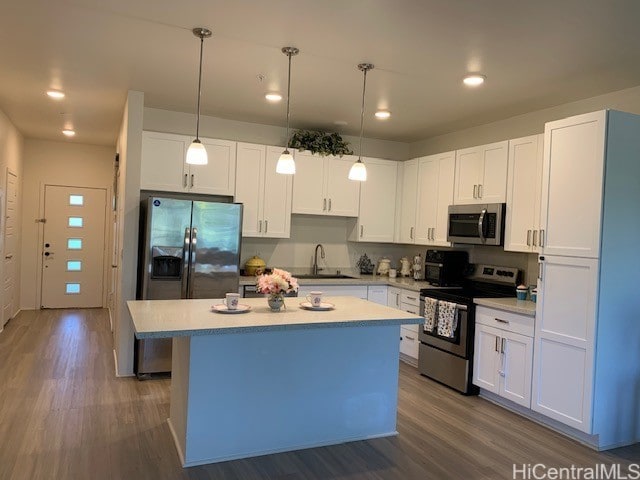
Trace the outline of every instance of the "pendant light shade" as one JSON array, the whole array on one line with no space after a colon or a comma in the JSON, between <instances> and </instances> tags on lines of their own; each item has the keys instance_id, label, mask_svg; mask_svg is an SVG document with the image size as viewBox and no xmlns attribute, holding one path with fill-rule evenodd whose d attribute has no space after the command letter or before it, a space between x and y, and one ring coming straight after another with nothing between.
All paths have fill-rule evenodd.
<instances>
[{"instance_id":1,"label":"pendant light shade","mask_svg":"<svg viewBox=\"0 0 640 480\"><path fill-rule=\"evenodd\" d=\"M288 76L287 99L286 122L286 142L285 149L279 158L276 167L276 172L280 174L295 174L296 170L294 158L288 149L289 143L289 131L290 109L290 97L291 75L291 58L299 53L298 49L294 47L283 47L282 52L288 56Z\"/></svg>"},{"instance_id":2,"label":"pendant light shade","mask_svg":"<svg viewBox=\"0 0 640 480\"><path fill-rule=\"evenodd\" d=\"M363 71L363 85L361 111L361 118L359 155L358 159L352 166L348 175L348 179L356 181L367 181L367 174L366 167L362 161L362 145L364 121L365 103L366 81L367 72L373 69L375 65L368 63L358 64L358 69Z\"/></svg>"},{"instance_id":3,"label":"pendant light shade","mask_svg":"<svg viewBox=\"0 0 640 480\"><path fill-rule=\"evenodd\" d=\"M208 158L206 149L199 139L200 107L202 73L203 53L203 43L205 38L209 38L212 34L211 30L201 27L192 29L193 34L200 39L199 79L198 84L197 111L196 138L188 148L186 158L186 163L194 165L206 165L208 162Z\"/></svg>"}]
</instances>

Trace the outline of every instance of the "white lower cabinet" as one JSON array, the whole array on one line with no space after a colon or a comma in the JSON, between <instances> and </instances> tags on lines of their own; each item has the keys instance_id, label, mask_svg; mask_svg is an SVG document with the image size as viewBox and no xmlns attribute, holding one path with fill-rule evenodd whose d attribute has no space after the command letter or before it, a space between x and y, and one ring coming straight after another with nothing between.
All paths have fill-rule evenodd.
<instances>
[{"instance_id":1,"label":"white lower cabinet","mask_svg":"<svg viewBox=\"0 0 640 480\"><path fill-rule=\"evenodd\" d=\"M299 287L298 294L300 301L304 301L304 298L312 291L319 291L323 292L323 296L331 297L332 296L352 296L366 300L368 297L368 289L366 285L305 285Z\"/></svg>"},{"instance_id":2,"label":"white lower cabinet","mask_svg":"<svg viewBox=\"0 0 640 480\"><path fill-rule=\"evenodd\" d=\"M531 392L532 378L534 318L527 316L478 306L476 316L476 323L473 384L503 397L527 408L531 408Z\"/></svg>"},{"instance_id":3,"label":"white lower cabinet","mask_svg":"<svg viewBox=\"0 0 640 480\"><path fill-rule=\"evenodd\" d=\"M420 293L415 291L393 287L388 287L387 302L388 306L418 315L420 314ZM420 325L413 324L411 325L404 325L401 327L400 344L400 352L413 360L417 361L419 348L419 339L418 334Z\"/></svg>"},{"instance_id":4,"label":"white lower cabinet","mask_svg":"<svg viewBox=\"0 0 640 480\"><path fill-rule=\"evenodd\" d=\"M380 285L376 286L367 286L367 300L386 306L388 301L388 287L385 285Z\"/></svg>"}]
</instances>

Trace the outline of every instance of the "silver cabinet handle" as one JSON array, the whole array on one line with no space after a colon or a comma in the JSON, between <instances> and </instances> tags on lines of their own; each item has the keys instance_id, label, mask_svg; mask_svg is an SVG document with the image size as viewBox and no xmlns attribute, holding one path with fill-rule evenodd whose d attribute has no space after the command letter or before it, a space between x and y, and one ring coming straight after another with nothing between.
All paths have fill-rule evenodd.
<instances>
[{"instance_id":1,"label":"silver cabinet handle","mask_svg":"<svg viewBox=\"0 0 640 480\"><path fill-rule=\"evenodd\" d=\"M414 301L418 299L416 297L412 297L408 296L406 298L410 300L414 300Z\"/></svg>"},{"instance_id":2,"label":"silver cabinet handle","mask_svg":"<svg viewBox=\"0 0 640 480\"><path fill-rule=\"evenodd\" d=\"M262 220L260 220L258 221L259 233L263 232L262 231Z\"/></svg>"},{"instance_id":3,"label":"silver cabinet handle","mask_svg":"<svg viewBox=\"0 0 640 480\"><path fill-rule=\"evenodd\" d=\"M482 188L483 186L484 185L480 184L478 186L478 198L482 198L483 196Z\"/></svg>"},{"instance_id":4,"label":"silver cabinet handle","mask_svg":"<svg viewBox=\"0 0 640 480\"><path fill-rule=\"evenodd\" d=\"M405 338L410 340L415 341L415 337L410 336L405 334Z\"/></svg>"},{"instance_id":5,"label":"silver cabinet handle","mask_svg":"<svg viewBox=\"0 0 640 480\"><path fill-rule=\"evenodd\" d=\"M188 173L187 175L185 172L183 180L183 187L186 188L187 186Z\"/></svg>"},{"instance_id":6,"label":"silver cabinet handle","mask_svg":"<svg viewBox=\"0 0 640 480\"><path fill-rule=\"evenodd\" d=\"M505 353L506 338L503 337L501 340L501 349L500 353Z\"/></svg>"},{"instance_id":7,"label":"silver cabinet handle","mask_svg":"<svg viewBox=\"0 0 640 480\"><path fill-rule=\"evenodd\" d=\"M531 229L527 230L527 238L526 242L527 246L530 246L531 244Z\"/></svg>"},{"instance_id":8,"label":"silver cabinet handle","mask_svg":"<svg viewBox=\"0 0 640 480\"><path fill-rule=\"evenodd\" d=\"M396 293L396 306L400 307L399 306L399 293Z\"/></svg>"},{"instance_id":9,"label":"silver cabinet handle","mask_svg":"<svg viewBox=\"0 0 640 480\"><path fill-rule=\"evenodd\" d=\"M329 199L328 204L328 211L331 211L332 207L332 203L331 199Z\"/></svg>"},{"instance_id":10,"label":"silver cabinet handle","mask_svg":"<svg viewBox=\"0 0 640 480\"><path fill-rule=\"evenodd\" d=\"M194 187L195 183L194 179L195 175L193 174L191 174L191 187Z\"/></svg>"},{"instance_id":11,"label":"silver cabinet handle","mask_svg":"<svg viewBox=\"0 0 640 480\"><path fill-rule=\"evenodd\" d=\"M410 239L414 239L413 235L414 231L414 227L411 227L410 230Z\"/></svg>"},{"instance_id":12,"label":"silver cabinet handle","mask_svg":"<svg viewBox=\"0 0 640 480\"><path fill-rule=\"evenodd\" d=\"M473 198L478 198L477 195L477 189L478 185L474 185L473 190Z\"/></svg>"},{"instance_id":13,"label":"silver cabinet handle","mask_svg":"<svg viewBox=\"0 0 640 480\"><path fill-rule=\"evenodd\" d=\"M495 318L494 316L494 319L498 322L506 324L509 324L509 321L503 320L504 319Z\"/></svg>"},{"instance_id":14,"label":"silver cabinet handle","mask_svg":"<svg viewBox=\"0 0 640 480\"><path fill-rule=\"evenodd\" d=\"M268 231L268 220L265 220L265 233L269 232Z\"/></svg>"},{"instance_id":15,"label":"silver cabinet handle","mask_svg":"<svg viewBox=\"0 0 640 480\"><path fill-rule=\"evenodd\" d=\"M363 235L363 230L364 228L362 224L360 227L360 236L362 239Z\"/></svg>"},{"instance_id":16,"label":"silver cabinet handle","mask_svg":"<svg viewBox=\"0 0 640 480\"><path fill-rule=\"evenodd\" d=\"M324 199L323 200L323 211L326 211L327 206L327 202L326 198Z\"/></svg>"},{"instance_id":17,"label":"silver cabinet handle","mask_svg":"<svg viewBox=\"0 0 640 480\"><path fill-rule=\"evenodd\" d=\"M544 235L545 231L546 230L542 229L540 231L540 242L539 246L542 247L544 246Z\"/></svg>"},{"instance_id":18,"label":"silver cabinet handle","mask_svg":"<svg viewBox=\"0 0 640 480\"><path fill-rule=\"evenodd\" d=\"M537 230L533 230L533 239L532 244L534 247L537 246Z\"/></svg>"},{"instance_id":19,"label":"silver cabinet handle","mask_svg":"<svg viewBox=\"0 0 640 480\"><path fill-rule=\"evenodd\" d=\"M498 352L499 352L499 345L498 347L499 343L500 337L496 336L495 339L495 351Z\"/></svg>"},{"instance_id":20,"label":"silver cabinet handle","mask_svg":"<svg viewBox=\"0 0 640 480\"><path fill-rule=\"evenodd\" d=\"M538 263L538 279L541 280L542 280L543 276L543 263L544 257L540 257L540 261Z\"/></svg>"},{"instance_id":21,"label":"silver cabinet handle","mask_svg":"<svg viewBox=\"0 0 640 480\"><path fill-rule=\"evenodd\" d=\"M435 227L432 227L431 230L431 240L435 240Z\"/></svg>"}]
</instances>

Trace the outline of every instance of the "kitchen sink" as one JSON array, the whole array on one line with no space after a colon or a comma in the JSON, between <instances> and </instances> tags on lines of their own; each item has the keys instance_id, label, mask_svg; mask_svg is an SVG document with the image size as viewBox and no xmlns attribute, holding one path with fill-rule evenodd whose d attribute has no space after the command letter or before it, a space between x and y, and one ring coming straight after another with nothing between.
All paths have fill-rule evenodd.
<instances>
[{"instance_id":1,"label":"kitchen sink","mask_svg":"<svg viewBox=\"0 0 640 480\"><path fill-rule=\"evenodd\" d=\"M295 278L300 279L353 279L357 277L355 277L342 274L315 274L317 275L309 274L304 274L300 275L294 275Z\"/></svg>"}]
</instances>

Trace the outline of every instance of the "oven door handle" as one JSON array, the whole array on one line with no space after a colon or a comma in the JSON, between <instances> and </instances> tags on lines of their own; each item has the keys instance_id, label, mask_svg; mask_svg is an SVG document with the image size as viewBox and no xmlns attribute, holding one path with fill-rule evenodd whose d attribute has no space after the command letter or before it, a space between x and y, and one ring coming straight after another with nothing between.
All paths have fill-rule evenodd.
<instances>
[{"instance_id":1,"label":"oven door handle","mask_svg":"<svg viewBox=\"0 0 640 480\"><path fill-rule=\"evenodd\" d=\"M468 309L467 305L463 304L456 304L456 309L460 311L467 311ZM422 295L420 298L420 301L424 304L426 296ZM427 297L430 298L434 298L432 297Z\"/></svg>"},{"instance_id":2,"label":"oven door handle","mask_svg":"<svg viewBox=\"0 0 640 480\"><path fill-rule=\"evenodd\" d=\"M478 220L478 231L479 237L482 243L485 244L486 240L483 233L484 229L484 221L487 211L486 209L482 209L481 213Z\"/></svg>"}]
</instances>

